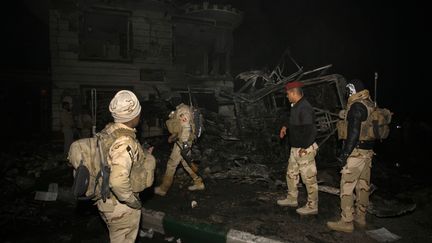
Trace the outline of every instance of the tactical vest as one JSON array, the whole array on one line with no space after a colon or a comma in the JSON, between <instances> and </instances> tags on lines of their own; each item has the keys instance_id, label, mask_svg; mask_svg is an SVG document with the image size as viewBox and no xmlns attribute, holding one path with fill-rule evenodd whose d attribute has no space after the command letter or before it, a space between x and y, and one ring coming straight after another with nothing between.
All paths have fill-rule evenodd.
<instances>
[{"instance_id":1,"label":"tactical vest","mask_svg":"<svg viewBox=\"0 0 432 243\"><path fill-rule=\"evenodd\" d=\"M359 102L363 104L367 109L367 118L365 121L361 122L360 135L359 140L362 141L371 141L376 139L374 134L373 131L373 125L371 117L371 113L374 111L375 107L374 108L374 104L369 98L367 99L362 99L356 100L350 104L348 104L348 107L346 112L345 113L345 117L337 122L338 138L343 140L347 138L348 132L348 128L347 115L349 111L352 104L356 102Z\"/></svg>"},{"instance_id":2,"label":"tactical vest","mask_svg":"<svg viewBox=\"0 0 432 243\"><path fill-rule=\"evenodd\" d=\"M108 149L107 152L117 139L123 136L127 136L131 138L136 144L138 154L136 162L134 160L131 154L130 154L132 162L132 167L130 171L130 177L129 179L131 184L131 188L133 192L140 192L147 188L151 186L151 182L148 186L147 173L147 168L150 166L146 166L146 163L154 163L154 161L149 161L150 159L147 154L141 147L139 142L136 138L135 132L128 129L120 128L109 134L110 139L105 140L105 145ZM133 146L133 144L128 145L131 149ZM108 155L108 153L105 154Z\"/></svg>"},{"instance_id":3,"label":"tactical vest","mask_svg":"<svg viewBox=\"0 0 432 243\"><path fill-rule=\"evenodd\" d=\"M374 103L369 99L365 100L356 101L361 103L366 106L368 115L367 114L367 119L361 123L360 135L359 140L362 141L371 141L377 139L374 134L373 131L373 127L372 118L371 114L375 109Z\"/></svg>"}]
</instances>

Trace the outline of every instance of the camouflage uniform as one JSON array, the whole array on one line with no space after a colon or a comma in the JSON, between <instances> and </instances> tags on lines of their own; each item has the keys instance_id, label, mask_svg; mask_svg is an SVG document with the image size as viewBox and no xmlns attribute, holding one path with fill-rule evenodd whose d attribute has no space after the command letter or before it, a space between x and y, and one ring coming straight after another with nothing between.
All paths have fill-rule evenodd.
<instances>
[{"instance_id":1,"label":"camouflage uniform","mask_svg":"<svg viewBox=\"0 0 432 243\"><path fill-rule=\"evenodd\" d=\"M354 215L362 215L364 218L369 202L369 190L373 151L355 148L347 160L347 163L341 171L342 176L340 184L341 211L341 220L345 222L352 222L354 219ZM353 206L353 194L355 188L356 195L355 212Z\"/></svg>"},{"instance_id":2,"label":"camouflage uniform","mask_svg":"<svg viewBox=\"0 0 432 243\"><path fill-rule=\"evenodd\" d=\"M318 198L318 186L316 177L317 173L315 158L317 152L318 146L316 143L314 143L306 149L306 154L299 156L299 152L300 148L296 148L292 147L290 151L290 156L288 162L288 166L286 175L286 179L288 188L288 198L292 198L293 201L297 201L298 193L297 186L299 182L299 172L306 187L308 195L307 202L308 206L312 208L317 208Z\"/></svg>"},{"instance_id":3,"label":"camouflage uniform","mask_svg":"<svg viewBox=\"0 0 432 243\"><path fill-rule=\"evenodd\" d=\"M368 118L374 106L369 95L369 90L363 90L350 96L348 100L346 116L342 117L348 124L337 128L344 131L338 131L340 138L345 139L341 154L337 159L342 163L346 162L341 171L340 193L341 205L341 218L339 221L327 222L327 226L331 229L339 231L352 232L354 228L353 222L357 223L359 227L363 227L367 224L365 218L367 209L369 202L369 191L373 152L374 138L369 135L367 129L371 124ZM355 209L354 206L354 189L356 194L355 201Z\"/></svg>"},{"instance_id":4,"label":"camouflage uniform","mask_svg":"<svg viewBox=\"0 0 432 243\"><path fill-rule=\"evenodd\" d=\"M309 215L318 213L318 188L316 176L317 176L317 170L315 162L315 157L317 153L318 145L314 142L316 137L315 114L312 106L303 96L299 89L296 94L300 97L297 101L291 100L291 108L289 120L289 125L283 125L284 133L289 126L289 136L291 147L286 176L288 191L286 199L277 200L278 205L296 207L298 206L298 192L297 185L299 182L299 174L301 175L303 183L305 184L308 195L307 204L295 211L301 215ZM287 91L287 97L289 100L293 93L289 92L291 83L286 87ZM298 83L292 83L299 86L296 87L300 87L304 84ZM280 135L282 139L285 135L285 133Z\"/></svg>"},{"instance_id":5,"label":"camouflage uniform","mask_svg":"<svg viewBox=\"0 0 432 243\"><path fill-rule=\"evenodd\" d=\"M135 242L139 227L141 212L141 205L138 193L144 189L151 186L153 182L153 174L155 167L155 160L153 156L144 152L136 139L129 136L121 136L115 140L109 150L108 159L108 163L111 169L110 179L110 186L113 196L105 201L101 199L96 202L100 213L108 227L111 242ZM114 123L106 127L108 133L112 132L118 129L128 129L134 131L136 130L121 123ZM139 162L145 158L145 164ZM144 181L136 180L144 177Z\"/></svg>"},{"instance_id":6,"label":"camouflage uniform","mask_svg":"<svg viewBox=\"0 0 432 243\"><path fill-rule=\"evenodd\" d=\"M188 117L187 121L179 123L179 130L174 134L177 138L178 141L174 142L172 150L168 161L166 166L166 170L161 185L155 188L155 193L159 195L164 196L171 186L172 185L177 166L181 163L183 167L186 171L191 177L193 181L193 185L188 187L189 190L203 190L205 187L201 177L197 175L184 158L181 154L181 148L179 147L185 146L191 148L194 137L193 130L191 123L191 117L190 108L184 104L180 104L177 108L175 116L178 120L182 114ZM190 156L190 150L187 155Z\"/></svg>"}]
</instances>

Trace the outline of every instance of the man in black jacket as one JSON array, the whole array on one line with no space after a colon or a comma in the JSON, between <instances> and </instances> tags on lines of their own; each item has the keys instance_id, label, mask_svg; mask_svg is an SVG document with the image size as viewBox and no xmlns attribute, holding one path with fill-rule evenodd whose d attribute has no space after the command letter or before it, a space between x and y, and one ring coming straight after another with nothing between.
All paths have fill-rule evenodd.
<instances>
[{"instance_id":1,"label":"man in black jacket","mask_svg":"<svg viewBox=\"0 0 432 243\"><path fill-rule=\"evenodd\" d=\"M337 127L343 131L338 131L340 139L344 139L342 150L337 159L343 167L341 171L340 193L341 203L341 220L333 222L327 222L327 226L333 230L347 232L352 232L354 228L353 220L359 227L366 227L365 215L369 202L369 190L373 151L375 137L368 133L368 127L372 126L372 120L368 119L371 113L374 108L374 104L371 99L368 91L360 80L352 80L346 85L349 96L347 104L347 108L346 117L341 117L347 122L345 126ZM356 193L355 206L353 206L354 202L354 188Z\"/></svg>"},{"instance_id":2,"label":"man in black jacket","mask_svg":"<svg viewBox=\"0 0 432 243\"><path fill-rule=\"evenodd\" d=\"M307 190L308 196L306 205L296 210L300 215L318 214L318 188L316 176L317 172L315 161L315 157L317 152L318 146L315 142L317 132L315 122L315 114L313 108L309 102L304 98L302 89L303 83L298 81L294 81L289 83L285 86L287 97L291 104L291 110L288 124L281 127L280 134L280 138L285 137L288 128L289 139L291 147L286 176L288 190L288 194L286 198L277 201L278 205L283 206L297 207L298 203L297 199L298 193L297 185L299 181L299 173Z\"/></svg>"}]
</instances>

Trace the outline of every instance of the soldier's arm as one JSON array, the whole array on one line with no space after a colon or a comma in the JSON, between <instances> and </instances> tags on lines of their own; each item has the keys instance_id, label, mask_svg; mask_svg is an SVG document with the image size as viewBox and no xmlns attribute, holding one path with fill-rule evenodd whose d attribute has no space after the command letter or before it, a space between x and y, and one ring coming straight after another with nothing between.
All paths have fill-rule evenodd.
<instances>
[{"instance_id":1,"label":"soldier's arm","mask_svg":"<svg viewBox=\"0 0 432 243\"><path fill-rule=\"evenodd\" d=\"M109 153L111 164L110 185L111 189L115 195L119 200L124 202L130 198L133 194L130 182L130 172L132 164L133 152L131 146L127 142L127 141L120 138L111 146Z\"/></svg>"},{"instance_id":2,"label":"soldier's arm","mask_svg":"<svg viewBox=\"0 0 432 243\"><path fill-rule=\"evenodd\" d=\"M341 156L344 155L342 156L348 157L357 145L359 140L360 135L361 123L362 121L366 120L367 116L367 108L362 104L358 102L355 102L351 107L347 115L348 126L347 131L348 129L347 139L346 139L343 147L342 150Z\"/></svg>"}]
</instances>

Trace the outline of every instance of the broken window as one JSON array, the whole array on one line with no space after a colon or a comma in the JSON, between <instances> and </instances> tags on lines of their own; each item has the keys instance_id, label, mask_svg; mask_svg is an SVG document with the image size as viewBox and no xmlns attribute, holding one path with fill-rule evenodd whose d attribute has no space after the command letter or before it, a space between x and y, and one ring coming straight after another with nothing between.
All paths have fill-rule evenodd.
<instances>
[{"instance_id":1,"label":"broken window","mask_svg":"<svg viewBox=\"0 0 432 243\"><path fill-rule=\"evenodd\" d=\"M130 13L125 11L118 11L98 10L96 11L92 11L84 12L81 19L80 24L79 43L80 47L79 54L79 58L83 60L123 61L131 61L131 56L130 52L131 48L132 33L131 22L129 21Z\"/></svg>"}]
</instances>

